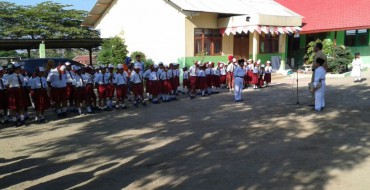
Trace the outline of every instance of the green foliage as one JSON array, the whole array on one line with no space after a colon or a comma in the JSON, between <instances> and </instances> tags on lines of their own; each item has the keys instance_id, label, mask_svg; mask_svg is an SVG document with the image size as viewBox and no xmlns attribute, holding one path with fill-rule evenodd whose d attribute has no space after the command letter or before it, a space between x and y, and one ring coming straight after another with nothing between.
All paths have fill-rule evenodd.
<instances>
[{"instance_id":1,"label":"green foliage","mask_svg":"<svg viewBox=\"0 0 370 190\"><path fill-rule=\"evenodd\" d=\"M98 55L97 59L98 61L104 63L102 64L107 64L111 63L116 65L124 63L127 55L128 54L127 47L125 44L125 40L117 36L112 38L111 38L104 41L102 45L102 48Z\"/></svg>"},{"instance_id":2,"label":"green foliage","mask_svg":"<svg viewBox=\"0 0 370 190\"><path fill-rule=\"evenodd\" d=\"M71 9L65 9L71 7L71 5L65 5L48 1L33 5L25 6L7 2L0 1L0 38L15 39L44 39L48 38L50 39L54 38L59 39L86 38L95 38L99 37L99 32L88 27L81 27L81 23L88 13L87 11Z\"/></svg>"},{"instance_id":3,"label":"green foliage","mask_svg":"<svg viewBox=\"0 0 370 190\"><path fill-rule=\"evenodd\" d=\"M307 49L307 52L304 57L305 61L305 64L310 65L312 65L315 54L314 49L315 45L320 42L323 44L323 53L329 57L333 54L334 47L334 43L329 39L326 39L323 41L319 39L318 40L309 42Z\"/></svg>"},{"instance_id":4,"label":"green foliage","mask_svg":"<svg viewBox=\"0 0 370 190\"><path fill-rule=\"evenodd\" d=\"M351 53L349 49L344 46L338 46L334 48L334 52L333 57L329 57L328 60L328 70L335 73L343 73L348 71L348 63L349 65L352 61L354 57Z\"/></svg>"},{"instance_id":5,"label":"green foliage","mask_svg":"<svg viewBox=\"0 0 370 190\"><path fill-rule=\"evenodd\" d=\"M0 57L19 57L19 54L15 51L0 51Z\"/></svg>"},{"instance_id":6,"label":"green foliage","mask_svg":"<svg viewBox=\"0 0 370 190\"><path fill-rule=\"evenodd\" d=\"M154 60L150 59L150 58L148 59L146 55L143 52L139 51L134 51L136 52L132 52L130 56L133 61L136 62L136 56L139 55L141 56L141 60L143 61L146 68L150 67L149 66L154 64L155 63Z\"/></svg>"}]
</instances>

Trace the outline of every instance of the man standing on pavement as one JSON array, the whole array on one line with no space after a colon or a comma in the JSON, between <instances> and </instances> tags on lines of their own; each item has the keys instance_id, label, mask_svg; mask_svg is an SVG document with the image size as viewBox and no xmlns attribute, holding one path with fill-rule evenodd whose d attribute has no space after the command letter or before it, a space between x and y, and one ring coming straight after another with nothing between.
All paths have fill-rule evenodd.
<instances>
[{"instance_id":1,"label":"man standing on pavement","mask_svg":"<svg viewBox=\"0 0 370 190\"><path fill-rule=\"evenodd\" d=\"M322 52L323 46L324 45L320 42L317 42L314 48L315 55L313 60L312 69L312 76L311 81L312 85L314 83L315 75L315 70L319 64L316 62L318 58L319 58L324 60L324 64L323 62L322 66L326 72L327 70L327 56ZM314 95L312 95L313 98L312 102L315 102L314 97ZM310 104L309 106L314 106L314 104Z\"/></svg>"}]
</instances>

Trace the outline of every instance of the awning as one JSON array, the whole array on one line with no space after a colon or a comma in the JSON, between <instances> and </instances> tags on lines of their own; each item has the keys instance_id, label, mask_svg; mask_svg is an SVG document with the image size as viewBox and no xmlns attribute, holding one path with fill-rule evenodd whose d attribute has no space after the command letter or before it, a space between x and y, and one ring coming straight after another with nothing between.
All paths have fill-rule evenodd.
<instances>
[{"instance_id":1,"label":"awning","mask_svg":"<svg viewBox=\"0 0 370 190\"><path fill-rule=\"evenodd\" d=\"M224 34L228 35L233 34L233 35L245 33L244 34L252 33L255 31L259 33L260 34L262 34L262 32L265 34L277 34L275 35L284 34L290 34L299 33L297 32L301 31L301 27L297 27L291 26L293 27L288 26L282 27L284 26L262 26L257 25L253 26L249 26L233 27L225 28L221 29L221 32L224 36Z\"/></svg>"}]
</instances>

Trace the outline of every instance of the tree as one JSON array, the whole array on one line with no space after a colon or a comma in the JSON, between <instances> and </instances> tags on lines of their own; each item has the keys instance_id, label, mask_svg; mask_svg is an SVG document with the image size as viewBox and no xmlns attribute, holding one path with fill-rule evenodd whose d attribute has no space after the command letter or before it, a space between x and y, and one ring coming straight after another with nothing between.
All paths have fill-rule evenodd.
<instances>
[{"instance_id":1,"label":"tree","mask_svg":"<svg viewBox=\"0 0 370 190\"><path fill-rule=\"evenodd\" d=\"M128 53L127 47L125 44L125 40L120 37L116 36L114 37L103 41L103 42L101 50L98 55L97 59L98 61L104 63L102 64L107 64L111 63L116 65L124 63L127 55Z\"/></svg>"},{"instance_id":2,"label":"tree","mask_svg":"<svg viewBox=\"0 0 370 190\"><path fill-rule=\"evenodd\" d=\"M313 41L309 42L307 49L307 52L304 57L305 61L306 64L311 65L312 65L313 61L315 55L314 48L316 44L321 42L323 45L323 53L329 57L331 57L333 54L334 47L334 43L329 39L322 40L318 39L315 41Z\"/></svg>"},{"instance_id":3,"label":"tree","mask_svg":"<svg viewBox=\"0 0 370 190\"><path fill-rule=\"evenodd\" d=\"M49 1L40 3L33 6L24 6L2 1L0 1L0 38L9 39L53 39L51 38L60 39L87 38L95 38L99 37L99 32L88 27L81 27L81 23L88 13L87 11L71 9L65 9L72 6L70 5L65 5Z\"/></svg>"}]
</instances>

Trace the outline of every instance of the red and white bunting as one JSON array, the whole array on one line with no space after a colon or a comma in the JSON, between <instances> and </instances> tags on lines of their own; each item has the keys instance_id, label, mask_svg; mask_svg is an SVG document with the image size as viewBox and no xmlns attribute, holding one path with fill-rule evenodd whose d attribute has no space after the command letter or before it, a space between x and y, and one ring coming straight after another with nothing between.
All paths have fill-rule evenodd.
<instances>
[{"instance_id":1,"label":"red and white bunting","mask_svg":"<svg viewBox=\"0 0 370 190\"><path fill-rule=\"evenodd\" d=\"M275 35L284 34L290 34L295 33L301 31L301 28L299 27L293 27L269 26L243 26L241 27L234 27L226 28L222 30L223 34L229 35L232 34L234 35L243 33L248 34L248 32L252 33L255 31L261 34L261 32L265 33L266 34L277 34Z\"/></svg>"}]
</instances>

